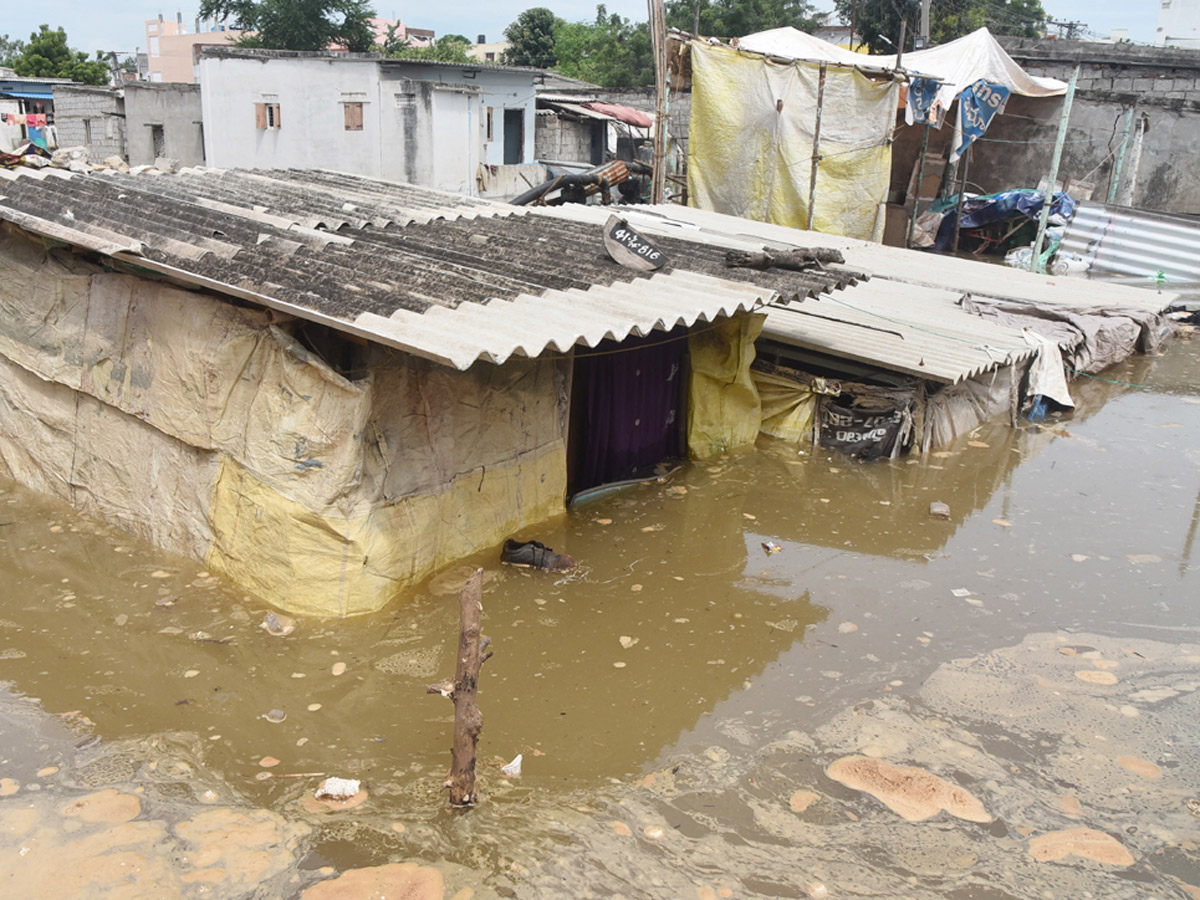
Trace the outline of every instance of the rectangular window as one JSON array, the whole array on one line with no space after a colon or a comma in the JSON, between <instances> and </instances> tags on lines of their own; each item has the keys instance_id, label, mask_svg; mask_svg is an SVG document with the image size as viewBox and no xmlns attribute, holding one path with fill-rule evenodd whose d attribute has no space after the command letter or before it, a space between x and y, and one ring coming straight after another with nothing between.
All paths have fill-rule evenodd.
<instances>
[{"instance_id":1,"label":"rectangular window","mask_svg":"<svg viewBox=\"0 0 1200 900\"><path fill-rule=\"evenodd\" d=\"M493 120L494 112L494 107L487 107L486 112L486 141L490 142L494 140L494 124Z\"/></svg>"},{"instance_id":2,"label":"rectangular window","mask_svg":"<svg viewBox=\"0 0 1200 900\"><path fill-rule=\"evenodd\" d=\"M160 57L159 37L149 37L149 55L152 57Z\"/></svg>"},{"instance_id":3,"label":"rectangular window","mask_svg":"<svg viewBox=\"0 0 1200 900\"><path fill-rule=\"evenodd\" d=\"M344 130L349 131L363 131L363 102L353 101L351 102L343 102L344 116Z\"/></svg>"},{"instance_id":4,"label":"rectangular window","mask_svg":"<svg viewBox=\"0 0 1200 900\"><path fill-rule=\"evenodd\" d=\"M92 141L91 128L91 122L87 119L83 119L84 139L84 144L90 146Z\"/></svg>"},{"instance_id":5,"label":"rectangular window","mask_svg":"<svg viewBox=\"0 0 1200 900\"><path fill-rule=\"evenodd\" d=\"M275 130L281 127L280 107L279 103L255 103L255 114L256 128L260 130Z\"/></svg>"},{"instance_id":6,"label":"rectangular window","mask_svg":"<svg viewBox=\"0 0 1200 900\"><path fill-rule=\"evenodd\" d=\"M485 57L486 61L491 62L495 61L495 52L486 52Z\"/></svg>"}]
</instances>

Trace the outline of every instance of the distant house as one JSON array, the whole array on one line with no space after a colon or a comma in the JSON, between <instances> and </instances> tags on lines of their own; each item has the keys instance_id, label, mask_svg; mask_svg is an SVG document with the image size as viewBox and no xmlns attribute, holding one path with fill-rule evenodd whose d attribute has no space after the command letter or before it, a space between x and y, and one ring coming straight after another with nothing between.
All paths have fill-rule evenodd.
<instances>
[{"instance_id":1,"label":"distant house","mask_svg":"<svg viewBox=\"0 0 1200 900\"><path fill-rule=\"evenodd\" d=\"M166 21L160 13L157 19L146 20L145 27L147 78L151 82L195 83L195 55L199 47L215 45L228 45L242 35L241 31L228 28L223 24L196 19L194 32L188 33L179 13L175 22Z\"/></svg>"},{"instance_id":2,"label":"distant house","mask_svg":"<svg viewBox=\"0 0 1200 900\"><path fill-rule=\"evenodd\" d=\"M127 152L127 134L124 90L116 88L75 84L54 85L55 122L61 147L88 147L88 160L96 164L114 155L125 160Z\"/></svg>"},{"instance_id":3,"label":"distant house","mask_svg":"<svg viewBox=\"0 0 1200 900\"><path fill-rule=\"evenodd\" d=\"M173 159L182 166L204 165L204 153L200 86L193 84L132 82L124 86L125 117L127 132L127 160L131 166L152 165L160 158Z\"/></svg>"},{"instance_id":4,"label":"distant house","mask_svg":"<svg viewBox=\"0 0 1200 900\"><path fill-rule=\"evenodd\" d=\"M486 34L477 36L477 42L466 52L473 58L482 62L500 63L504 52L510 45L508 41L494 42L486 42Z\"/></svg>"},{"instance_id":5,"label":"distant house","mask_svg":"<svg viewBox=\"0 0 1200 900\"><path fill-rule=\"evenodd\" d=\"M29 140L51 150L58 145L55 117L54 90L56 86L72 84L71 79L16 76L11 69L0 69L0 150L11 150Z\"/></svg>"},{"instance_id":6,"label":"distant house","mask_svg":"<svg viewBox=\"0 0 1200 900\"><path fill-rule=\"evenodd\" d=\"M481 168L530 164L534 161L535 85L542 73L538 69L383 58L375 55L205 48L199 66L202 89L205 155L209 165L219 167L324 168L477 195Z\"/></svg>"}]
</instances>

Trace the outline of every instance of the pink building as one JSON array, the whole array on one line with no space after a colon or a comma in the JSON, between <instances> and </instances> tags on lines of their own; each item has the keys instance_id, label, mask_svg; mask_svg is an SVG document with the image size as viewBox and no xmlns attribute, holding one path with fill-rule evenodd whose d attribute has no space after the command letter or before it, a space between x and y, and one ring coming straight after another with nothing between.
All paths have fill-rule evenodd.
<instances>
[{"instance_id":1,"label":"pink building","mask_svg":"<svg viewBox=\"0 0 1200 900\"><path fill-rule=\"evenodd\" d=\"M188 34L180 13L175 22L165 21L161 15L157 19L147 20L145 24L148 70L148 79L153 82L196 83L195 68L196 50L197 46L226 44L235 40L242 32L213 24L209 30L203 30L199 27L202 23L197 19L197 30Z\"/></svg>"}]
</instances>

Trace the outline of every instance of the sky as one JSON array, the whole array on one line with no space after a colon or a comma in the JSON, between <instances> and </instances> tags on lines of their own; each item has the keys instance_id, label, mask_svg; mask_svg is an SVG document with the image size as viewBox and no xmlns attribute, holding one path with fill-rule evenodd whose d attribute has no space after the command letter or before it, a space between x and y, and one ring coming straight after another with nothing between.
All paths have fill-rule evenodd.
<instances>
[{"instance_id":1,"label":"sky","mask_svg":"<svg viewBox=\"0 0 1200 900\"><path fill-rule=\"evenodd\" d=\"M39 0L35 2L0 0L5 12L0 17L0 33L24 39L42 23L66 29L69 44L76 49L132 52L145 49L144 21L160 14L172 20L178 10L191 31L200 5L194 0L165 7L137 0L106 0L102 3L77 0ZM473 40L481 33L490 41L501 41L503 30L528 6L544 5L568 21L593 20L596 8L595 0L450 0L434 6L410 5L394 0L374 0L378 15L398 19L413 27L434 29L437 34L460 33ZM1107 37L1113 28L1128 27L1131 40L1148 43L1153 40L1159 3L1155 0L1042 0L1043 7L1055 20L1084 22L1095 35ZM647 19L646 0L607 0L608 11L638 22ZM832 0L816 0L814 5L823 10L832 9ZM941 0L932 0L935 7Z\"/></svg>"}]
</instances>

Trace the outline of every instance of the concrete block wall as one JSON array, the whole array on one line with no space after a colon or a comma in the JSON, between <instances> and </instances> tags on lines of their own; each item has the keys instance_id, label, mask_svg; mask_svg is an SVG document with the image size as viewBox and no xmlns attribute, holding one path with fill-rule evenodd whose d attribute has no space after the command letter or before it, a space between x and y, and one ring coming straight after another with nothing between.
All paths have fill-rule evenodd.
<instances>
[{"instance_id":1,"label":"concrete block wall","mask_svg":"<svg viewBox=\"0 0 1200 900\"><path fill-rule=\"evenodd\" d=\"M1077 60L1081 65L1059 177L1095 184L1093 199L1106 201L1113 178L1125 119L1129 109L1134 109L1134 125L1144 117L1147 124L1140 159L1134 173L1127 154L1120 176L1121 187L1134 180L1133 206L1146 209L1185 214L1200 214L1200 173L1193 163L1200 140L1200 51L1173 50L1155 47L999 38L1013 58L1031 74L1069 80ZM989 192L1014 187L1034 187L1048 173L1063 98L1013 98L973 153L970 180Z\"/></svg>"},{"instance_id":2,"label":"concrete block wall","mask_svg":"<svg viewBox=\"0 0 1200 900\"><path fill-rule=\"evenodd\" d=\"M55 123L60 147L87 146L90 162L98 163L111 156L126 157L126 134L123 98L114 91L102 89L86 89L56 86L54 93Z\"/></svg>"}]
</instances>

